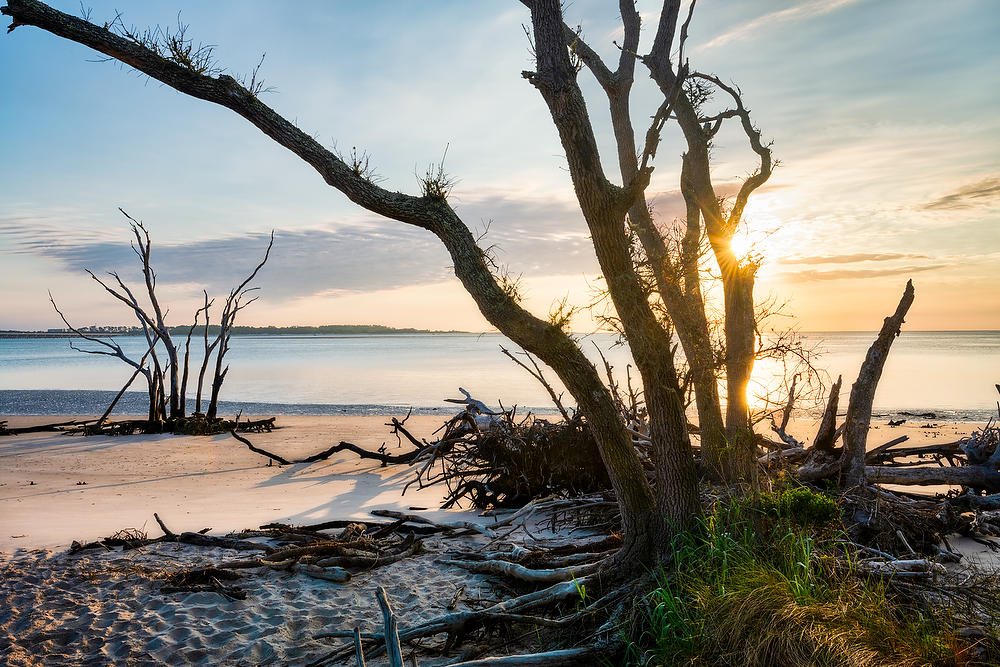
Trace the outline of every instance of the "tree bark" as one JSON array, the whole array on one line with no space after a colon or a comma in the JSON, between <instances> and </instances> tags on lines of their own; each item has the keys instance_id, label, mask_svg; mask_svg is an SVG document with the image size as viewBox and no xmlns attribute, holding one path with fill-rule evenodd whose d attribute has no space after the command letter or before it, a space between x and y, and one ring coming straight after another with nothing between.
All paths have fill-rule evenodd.
<instances>
[{"instance_id":1,"label":"tree bark","mask_svg":"<svg viewBox=\"0 0 1000 667\"><path fill-rule=\"evenodd\" d=\"M697 491L697 480L669 336L653 313L632 261L631 246L625 227L625 217L635 198L629 191L643 190L650 174L641 172L623 189L611 184L605 176L587 108L565 45L561 7L558 0L540 0L530 3L536 57L536 71L523 74L539 91L548 106L566 155L575 192L591 234L598 260L642 380L650 424L650 437L656 462L658 512L668 526L655 531L658 536L689 528L701 511Z\"/></svg>"},{"instance_id":2,"label":"tree bark","mask_svg":"<svg viewBox=\"0 0 1000 667\"><path fill-rule=\"evenodd\" d=\"M898 336L906 314L914 299L914 291L912 280L908 281L894 315L886 318L876 339L869 349L862 365L857 379L852 387L843 434L844 448L843 456L845 464L843 469L846 486L855 486L865 483L865 460L867 436L870 425L874 395L893 341Z\"/></svg>"},{"instance_id":3,"label":"tree bark","mask_svg":"<svg viewBox=\"0 0 1000 667\"><path fill-rule=\"evenodd\" d=\"M837 380L830 389L827 405L813 442L813 448L828 454L833 454L837 431L836 419L839 402L839 396L842 385L842 376L838 376Z\"/></svg>"},{"instance_id":4,"label":"tree bark","mask_svg":"<svg viewBox=\"0 0 1000 667\"><path fill-rule=\"evenodd\" d=\"M708 451L711 459L723 447L725 440L711 340L699 280L699 209L688 207L689 232L685 236L679 262L673 263L661 231L654 224L643 190L637 191L628 213L628 219L641 244L656 283L656 289L676 330L689 367L692 373L698 413L703 462ZM641 21L633 0L623 0L619 3L624 27L624 37L618 69L612 73L601 59L576 32L564 24L563 31L566 41L592 73L607 95L611 120L616 142L620 174L625 184L634 183L640 176L640 167L636 152L635 131L631 120L629 96L633 82ZM679 6L665 8L664 12L679 11ZM693 253L691 247L692 225L693 229Z\"/></svg>"},{"instance_id":5,"label":"tree bark","mask_svg":"<svg viewBox=\"0 0 1000 667\"><path fill-rule=\"evenodd\" d=\"M709 81L732 97L736 108L720 115L716 125L704 123L683 85L686 75L686 63L681 63L678 72L673 69L670 49L678 15L668 15L667 6L674 12L679 11L679 1L667 0L652 50L643 60L664 96L676 95L673 113L685 137L688 150L684 157L681 188L696 204L701 214L712 250L719 267L723 287L725 307L726 426L727 444L719 453L717 466L725 478L754 480L756 472L756 440L750 428L747 390L755 357L756 324L754 316L753 292L757 263L752 258L738 258L732 250L732 238L740 223L748 197L770 177L773 165L769 148L761 142L759 131L755 128L737 90L712 77L692 74ZM760 159L760 167L744 181L728 213L724 212L712 183L709 154L711 140L723 118L738 117L752 149Z\"/></svg>"}]
</instances>

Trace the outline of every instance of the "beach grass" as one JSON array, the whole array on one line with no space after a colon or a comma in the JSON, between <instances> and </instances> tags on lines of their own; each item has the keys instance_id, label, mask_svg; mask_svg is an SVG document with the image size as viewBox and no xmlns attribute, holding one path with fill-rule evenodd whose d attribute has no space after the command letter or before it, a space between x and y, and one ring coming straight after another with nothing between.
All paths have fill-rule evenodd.
<instances>
[{"instance_id":1,"label":"beach grass","mask_svg":"<svg viewBox=\"0 0 1000 667\"><path fill-rule=\"evenodd\" d=\"M832 499L802 488L748 499L720 501L702 523L701 530L677 537L672 564L659 572L627 632L628 646L627 665L966 665L962 646L953 633L945 608L928 609L894 594L884 579L857 577L856 563L846 559L839 539L842 527Z\"/></svg>"}]
</instances>

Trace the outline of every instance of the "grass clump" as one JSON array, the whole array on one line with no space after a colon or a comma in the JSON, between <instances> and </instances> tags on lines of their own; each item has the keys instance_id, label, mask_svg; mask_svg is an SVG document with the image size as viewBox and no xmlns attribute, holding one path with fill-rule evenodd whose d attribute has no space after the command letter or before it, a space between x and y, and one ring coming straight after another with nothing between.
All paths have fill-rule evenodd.
<instances>
[{"instance_id":1,"label":"grass clump","mask_svg":"<svg viewBox=\"0 0 1000 667\"><path fill-rule=\"evenodd\" d=\"M764 514L788 521L790 524L803 527L821 527L839 521L841 517L841 511L837 502L828 496L814 491L806 487L797 487L761 494L758 501L760 509Z\"/></svg>"},{"instance_id":2,"label":"grass clump","mask_svg":"<svg viewBox=\"0 0 1000 667\"><path fill-rule=\"evenodd\" d=\"M633 616L627 660L628 665L959 665L955 638L946 625L923 609L894 598L884 581L859 578L834 541L840 513L834 500L807 489L793 489L748 499L722 501L704 518L701 531L680 536L675 540L673 562L656 576L653 590L644 597L644 608Z\"/></svg>"}]
</instances>

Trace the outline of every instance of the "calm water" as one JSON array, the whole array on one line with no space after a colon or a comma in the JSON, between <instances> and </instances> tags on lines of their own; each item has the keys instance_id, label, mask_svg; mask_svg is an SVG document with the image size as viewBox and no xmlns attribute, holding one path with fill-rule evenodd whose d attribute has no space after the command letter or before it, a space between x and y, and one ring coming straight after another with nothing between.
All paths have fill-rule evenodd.
<instances>
[{"instance_id":1,"label":"calm water","mask_svg":"<svg viewBox=\"0 0 1000 667\"><path fill-rule=\"evenodd\" d=\"M234 336L228 358L231 368L222 393L229 409L246 408L248 412L335 414L340 412L376 413L413 407L426 411L448 407L443 398L460 397L456 389L461 385L486 403L551 408L546 393L534 380L500 353L500 345L516 350L499 334L374 335L370 336ZM982 419L996 411L996 382L1000 382L1000 332L905 332L894 344L875 401L877 411L936 412L941 419ZM130 374L130 369L117 359L79 353L70 348L70 339L0 339L0 414L99 413ZM822 351L817 363L833 376L843 373L845 399L874 333L814 333L803 335L804 342ZM597 359L596 348L601 348L623 381L629 355L610 335L598 334L583 338L587 355ZM758 364L756 394L762 394L776 367L772 363ZM140 338L120 338L121 345L138 359L146 347ZM141 412L141 394L123 408ZM201 362L194 354L193 367Z\"/></svg>"}]
</instances>

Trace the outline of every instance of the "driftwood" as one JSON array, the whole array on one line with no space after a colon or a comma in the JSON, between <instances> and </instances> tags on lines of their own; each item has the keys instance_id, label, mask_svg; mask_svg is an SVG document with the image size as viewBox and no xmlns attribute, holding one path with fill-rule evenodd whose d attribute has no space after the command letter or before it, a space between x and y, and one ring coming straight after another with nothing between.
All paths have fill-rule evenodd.
<instances>
[{"instance_id":1,"label":"driftwood","mask_svg":"<svg viewBox=\"0 0 1000 667\"><path fill-rule=\"evenodd\" d=\"M571 666L586 664L601 664L601 658L604 652L593 646L587 646L578 648L557 650L530 654L486 658L475 660L452 663L450 667L521 667L544 666L548 667Z\"/></svg>"},{"instance_id":2,"label":"driftwood","mask_svg":"<svg viewBox=\"0 0 1000 667\"><path fill-rule=\"evenodd\" d=\"M66 432L95 422L97 420L72 420L69 421L31 426L27 427L18 427L14 428L8 427L6 421L0 421L0 436L5 435L17 435L42 432Z\"/></svg>"},{"instance_id":3,"label":"driftwood","mask_svg":"<svg viewBox=\"0 0 1000 667\"><path fill-rule=\"evenodd\" d=\"M397 626L397 619L389 601L385 589L381 586L377 588L377 597L383 616L384 634L386 649L390 667L404 667Z\"/></svg>"},{"instance_id":4,"label":"driftwood","mask_svg":"<svg viewBox=\"0 0 1000 667\"><path fill-rule=\"evenodd\" d=\"M373 510L372 514L376 516L391 518L405 522L430 525L448 531L458 530L478 532L488 537L493 538L497 536L495 532L489 528L473 522L465 521L451 521L445 522L433 521L418 515L408 514L390 510Z\"/></svg>"},{"instance_id":5,"label":"driftwood","mask_svg":"<svg viewBox=\"0 0 1000 667\"><path fill-rule=\"evenodd\" d=\"M914 290L912 281L908 281L903 294L894 314L886 319L875 341L869 349L856 381L852 387L843 434L844 448L843 454L845 482L849 487L865 483L865 452L874 395L893 341L899 335L905 316L914 300Z\"/></svg>"},{"instance_id":6,"label":"driftwood","mask_svg":"<svg viewBox=\"0 0 1000 667\"><path fill-rule=\"evenodd\" d=\"M865 474L869 481L884 484L923 485L954 485L986 490L995 493L1000 492L1000 472L981 466L929 467L905 467L865 466Z\"/></svg>"},{"instance_id":7,"label":"driftwood","mask_svg":"<svg viewBox=\"0 0 1000 667\"><path fill-rule=\"evenodd\" d=\"M516 563L498 560L472 561L444 559L440 563L463 568L471 572L487 574L501 575L522 581L533 583L552 583L569 580L575 577L584 576L595 572L598 564L594 563L542 570L532 569Z\"/></svg>"},{"instance_id":8,"label":"driftwood","mask_svg":"<svg viewBox=\"0 0 1000 667\"><path fill-rule=\"evenodd\" d=\"M822 418L816 435L813 441L813 446L816 450L832 454L838 433L836 424L836 417L839 404L839 396L842 385L842 376L838 376L837 380L830 389L827 405Z\"/></svg>"},{"instance_id":9,"label":"driftwood","mask_svg":"<svg viewBox=\"0 0 1000 667\"><path fill-rule=\"evenodd\" d=\"M409 453L401 455L388 455L369 451L347 442L342 442L321 452L304 458L290 461L278 455L253 445L251 441L238 435L234 430L230 430L230 435L245 445L252 451L267 457L280 465L288 465L310 463L325 460L334 454L343 451L349 451L355 453L361 458L378 460L384 464L401 464L408 463L413 460L419 451Z\"/></svg>"}]
</instances>

